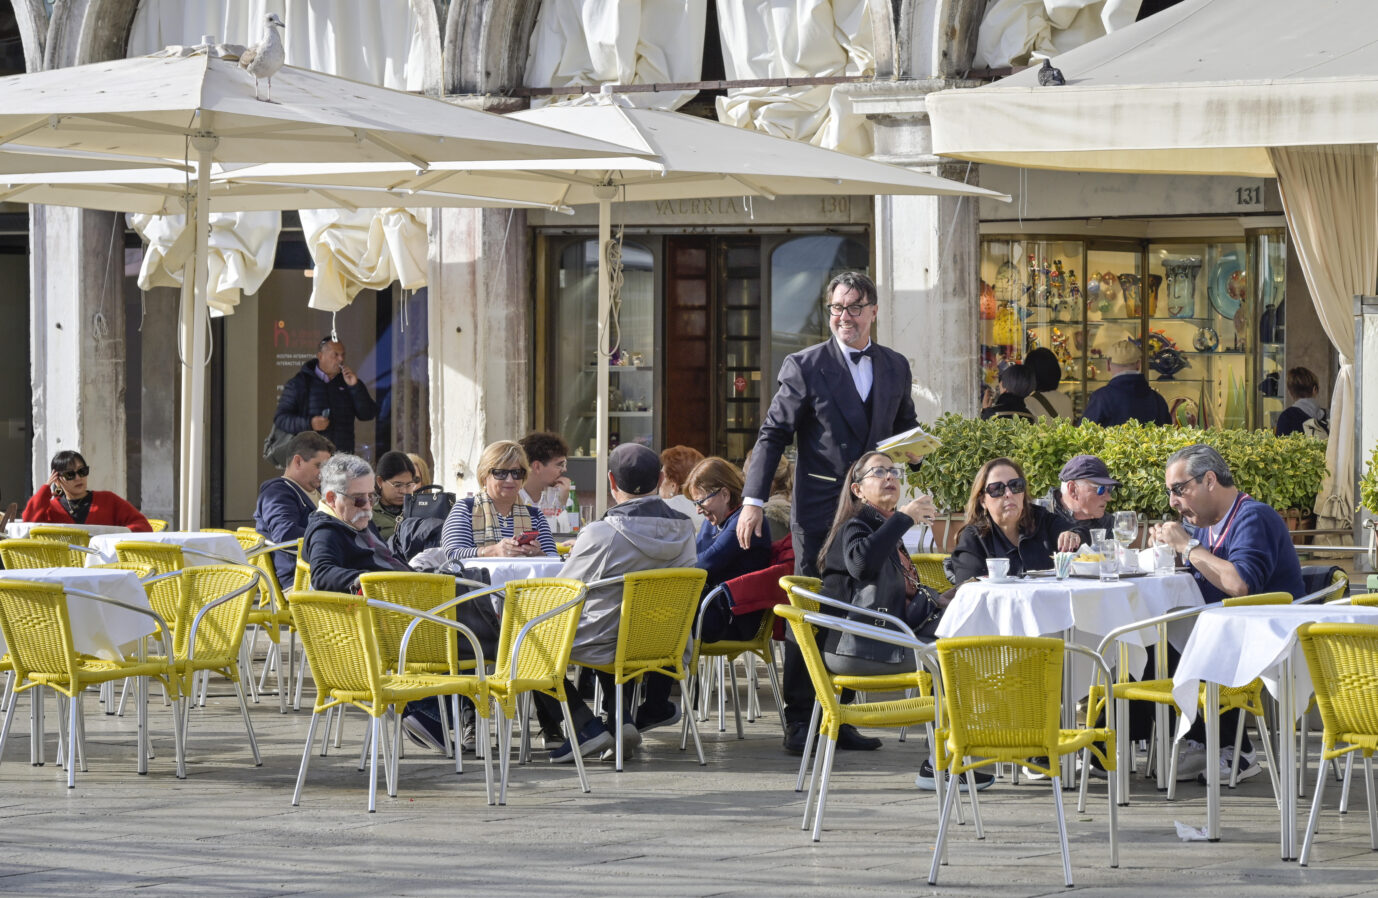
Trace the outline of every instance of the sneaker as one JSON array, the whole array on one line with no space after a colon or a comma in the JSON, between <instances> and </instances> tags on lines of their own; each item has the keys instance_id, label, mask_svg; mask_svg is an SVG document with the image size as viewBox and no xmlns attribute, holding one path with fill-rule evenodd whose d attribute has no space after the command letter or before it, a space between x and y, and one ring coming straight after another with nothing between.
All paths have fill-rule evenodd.
<instances>
[{"instance_id":1,"label":"sneaker","mask_svg":"<svg viewBox=\"0 0 1378 898\"><path fill-rule=\"evenodd\" d=\"M612 744L613 737L600 717L594 717L579 730L578 737L580 756L588 756L598 752ZM574 759L573 748L570 740L565 740L559 747L550 752L549 759L550 763L572 763Z\"/></svg>"},{"instance_id":2,"label":"sneaker","mask_svg":"<svg viewBox=\"0 0 1378 898\"><path fill-rule=\"evenodd\" d=\"M474 752L476 747L477 732L476 722L471 716L469 719L464 720L461 726L461 731L460 744L463 751Z\"/></svg>"},{"instance_id":3,"label":"sneaker","mask_svg":"<svg viewBox=\"0 0 1378 898\"><path fill-rule=\"evenodd\" d=\"M1096 779L1106 779L1108 775L1100 760L1095 754L1090 755L1089 777ZM1076 771L1079 777L1082 767L1082 760L1079 754L1077 758Z\"/></svg>"},{"instance_id":4,"label":"sneaker","mask_svg":"<svg viewBox=\"0 0 1378 898\"><path fill-rule=\"evenodd\" d=\"M622 734L624 758L631 757L642 743L644 739L634 724L625 721L622 727ZM616 745L614 744L603 750L600 756L600 761L615 761Z\"/></svg>"},{"instance_id":5,"label":"sneaker","mask_svg":"<svg viewBox=\"0 0 1378 898\"><path fill-rule=\"evenodd\" d=\"M676 725L681 719L681 710L679 706L668 701L663 709L649 709L643 704L637 711L634 717L635 723L635 728L639 733L660 727Z\"/></svg>"},{"instance_id":6,"label":"sneaker","mask_svg":"<svg viewBox=\"0 0 1378 898\"><path fill-rule=\"evenodd\" d=\"M927 791L936 791L936 780L930 759L925 759L915 780L915 784L919 789ZM995 781L994 775L983 770L975 770L974 775L977 791L981 791L990 787ZM961 779L960 790L967 793L968 787L965 773ZM944 776L951 777L945 771Z\"/></svg>"},{"instance_id":7,"label":"sneaker","mask_svg":"<svg viewBox=\"0 0 1378 898\"><path fill-rule=\"evenodd\" d=\"M1038 781L1045 780L1049 778L1048 774L1031 766L1023 766L1022 771L1023 777L1031 781ZM1047 756L1041 756L1028 759L1032 762L1040 766L1046 767L1049 762Z\"/></svg>"},{"instance_id":8,"label":"sneaker","mask_svg":"<svg viewBox=\"0 0 1378 898\"><path fill-rule=\"evenodd\" d=\"M1197 775L1204 772L1206 765L1205 745L1194 740L1184 739L1177 745L1177 769L1176 780L1180 782L1195 779Z\"/></svg>"},{"instance_id":9,"label":"sneaker","mask_svg":"<svg viewBox=\"0 0 1378 898\"><path fill-rule=\"evenodd\" d=\"M403 715L402 722L403 731L414 744L444 754L445 750L443 733L438 722L419 714L411 713Z\"/></svg>"},{"instance_id":10,"label":"sneaker","mask_svg":"<svg viewBox=\"0 0 1378 898\"><path fill-rule=\"evenodd\" d=\"M1255 776L1261 772L1261 768L1255 761L1255 751L1249 751L1241 752L1237 777L1239 781ZM1219 781L1223 784L1229 783L1234 752L1233 746L1227 746L1221 753L1219 761L1220 767ZM1205 773L1201 772L1196 778L1199 785L1206 785Z\"/></svg>"}]
</instances>

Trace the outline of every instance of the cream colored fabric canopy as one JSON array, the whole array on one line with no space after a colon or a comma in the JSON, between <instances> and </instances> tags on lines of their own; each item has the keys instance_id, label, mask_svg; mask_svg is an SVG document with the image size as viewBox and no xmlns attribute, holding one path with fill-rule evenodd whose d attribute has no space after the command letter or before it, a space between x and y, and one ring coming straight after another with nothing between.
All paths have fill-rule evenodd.
<instances>
[{"instance_id":1,"label":"cream colored fabric canopy","mask_svg":"<svg viewBox=\"0 0 1378 898\"><path fill-rule=\"evenodd\" d=\"M1373 293L1378 263L1378 153L1378 33L1371 27L1375 10L1369 0L1312 0L1301 7L1286 0L1190 0L1054 59L1068 84L1040 88L1034 68L982 88L936 92L928 98L935 152L956 158L1014 166L1082 171L1236 175L1278 178L1288 222L1317 312L1342 362L1331 401L1332 425L1326 453L1330 474L1315 505L1323 526L1349 527L1355 507L1352 295Z\"/></svg>"}]
</instances>

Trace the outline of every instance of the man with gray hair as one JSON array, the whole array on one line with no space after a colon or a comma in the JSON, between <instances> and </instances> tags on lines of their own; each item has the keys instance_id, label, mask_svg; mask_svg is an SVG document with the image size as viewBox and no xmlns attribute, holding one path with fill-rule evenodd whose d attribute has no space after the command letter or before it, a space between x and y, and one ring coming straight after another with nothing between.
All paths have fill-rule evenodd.
<instances>
[{"instance_id":1,"label":"man with gray hair","mask_svg":"<svg viewBox=\"0 0 1378 898\"><path fill-rule=\"evenodd\" d=\"M1276 510L1240 491L1225 460L1213 447L1196 443L1172 454L1166 463L1165 480L1172 508L1181 514L1182 522L1166 522L1152 527L1149 534L1150 544L1166 544L1182 555L1207 602L1217 602L1226 597L1277 591L1299 597L1305 593L1299 561L1285 523ZM1202 743L1204 728L1199 718L1179 750L1178 780L1195 776L1204 783L1205 755ZM1242 746L1238 777L1243 778L1259 773L1247 735ZM1229 733L1236 729L1236 710L1221 716L1222 731ZM1228 777L1234 748L1226 746L1218 763Z\"/></svg>"},{"instance_id":2,"label":"man with gray hair","mask_svg":"<svg viewBox=\"0 0 1378 898\"><path fill-rule=\"evenodd\" d=\"M359 594L361 576L366 573L411 570L405 561L391 554L372 521L375 479L372 468L363 458L341 452L331 457L321 468L321 499L316 510L309 516L301 554L311 567L311 589ZM433 698L409 703L402 721L402 728L415 743L443 753L444 741L439 705ZM476 600L464 603L458 612L458 620L470 628L478 638L486 658L494 658L499 624L494 607ZM475 733L472 705L461 699L460 746L472 751ZM469 656L468 643L461 638L461 658Z\"/></svg>"}]
</instances>

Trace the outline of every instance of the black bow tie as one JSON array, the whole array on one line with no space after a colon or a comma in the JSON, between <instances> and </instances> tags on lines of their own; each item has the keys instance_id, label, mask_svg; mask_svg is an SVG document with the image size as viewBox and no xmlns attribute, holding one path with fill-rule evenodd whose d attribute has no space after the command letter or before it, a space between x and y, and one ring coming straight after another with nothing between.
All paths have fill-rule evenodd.
<instances>
[{"instance_id":1,"label":"black bow tie","mask_svg":"<svg viewBox=\"0 0 1378 898\"><path fill-rule=\"evenodd\" d=\"M849 354L852 364L859 364L864 357L874 358L875 352L874 344L872 344L861 350L851 350Z\"/></svg>"}]
</instances>

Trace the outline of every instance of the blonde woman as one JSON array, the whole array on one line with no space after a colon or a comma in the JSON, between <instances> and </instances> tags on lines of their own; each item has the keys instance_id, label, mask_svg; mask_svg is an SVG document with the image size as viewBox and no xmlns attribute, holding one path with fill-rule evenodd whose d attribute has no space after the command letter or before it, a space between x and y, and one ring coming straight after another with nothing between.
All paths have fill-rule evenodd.
<instances>
[{"instance_id":1,"label":"blonde woman","mask_svg":"<svg viewBox=\"0 0 1378 898\"><path fill-rule=\"evenodd\" d=\"M478 557L558 557L556 547L548 522L539 509L521 502L518 496L529 471L528 459L519 443L512 441L498 441L485 448L479 460L477 474L481 489L477 495L457 502L444 523L441 544L450 560Z\"/></svg>"}]
</instances>

